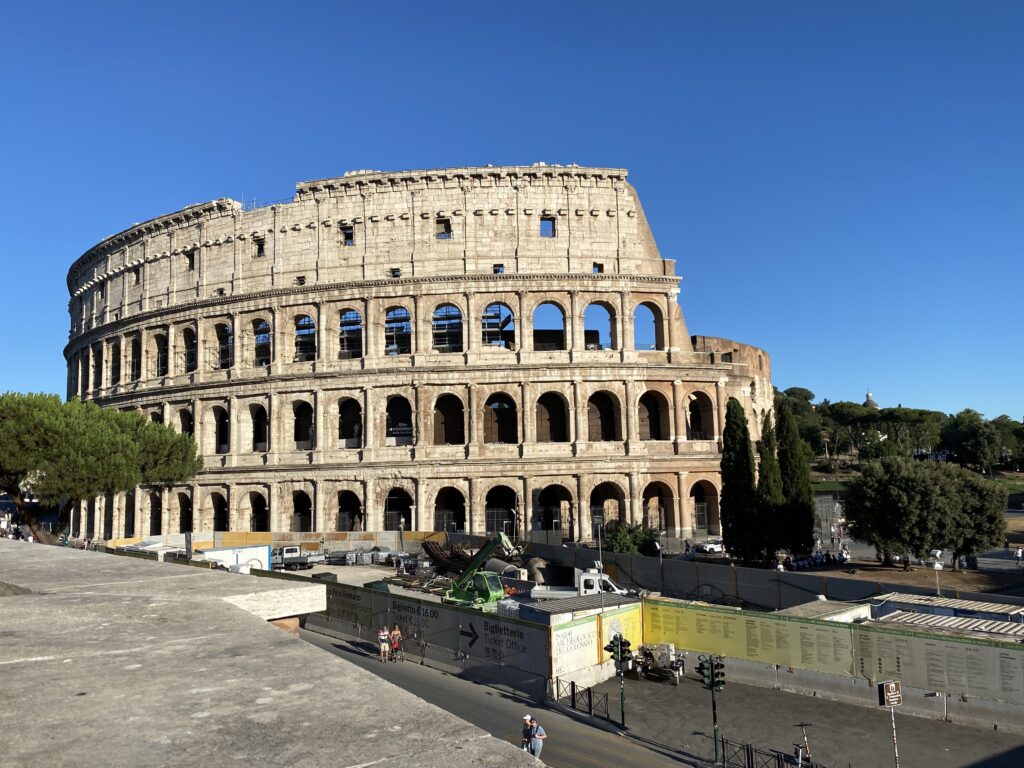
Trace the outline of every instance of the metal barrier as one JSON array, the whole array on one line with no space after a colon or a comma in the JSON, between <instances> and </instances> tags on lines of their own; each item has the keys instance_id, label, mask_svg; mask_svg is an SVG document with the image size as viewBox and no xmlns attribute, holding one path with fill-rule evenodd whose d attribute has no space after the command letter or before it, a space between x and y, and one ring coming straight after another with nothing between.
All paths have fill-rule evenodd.
<instances>
[{"instance_id":1,"label":"metal barrier","mask_svg":"<svg viewBox=\"0 0 1024 768\"><path fill-rule=\"evenodd\" d=\"M557 684L556 697L558 702L571 708L576 711L584 712L590 717L598 716L609 720L608 693L595 693L592 688L580 686L574 681L565 681L558 679Z\"/></svg>"},{"instance_id":2,"label":"metal barrier","mask_svg":"<svg viewBox=\"0 0 1024 768\"><path fill-rule=\"evenodd\" d=\"M722 737L722 752L720 765L724 768L792 768L797 765L803 768L825 768L822 764L806 758L800 758L774 750L763 750L750 744L734 742Z\"/></svg>"}]
</instances>

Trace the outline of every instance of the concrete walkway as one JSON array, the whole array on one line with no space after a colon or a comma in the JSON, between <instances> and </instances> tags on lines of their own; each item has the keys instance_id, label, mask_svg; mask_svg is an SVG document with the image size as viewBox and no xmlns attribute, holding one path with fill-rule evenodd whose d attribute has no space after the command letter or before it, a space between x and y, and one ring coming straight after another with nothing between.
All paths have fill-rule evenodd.
<instances>
[{"instance_id":1,"label":"concrete walkway","mask_svg":"<svg viewBox=\"0 0 1024 768\"><path fill-rule=\"evenodd\" d=\"M316 599L323 586L268 579L0 539L0 718L6 734L0 757L3 768L50 766L208 766L212 765L325 766L419 766L437 768L538 766L538 762L521 750L335 656L325 654L265 621Z\"/></svg>"}]
</instances>

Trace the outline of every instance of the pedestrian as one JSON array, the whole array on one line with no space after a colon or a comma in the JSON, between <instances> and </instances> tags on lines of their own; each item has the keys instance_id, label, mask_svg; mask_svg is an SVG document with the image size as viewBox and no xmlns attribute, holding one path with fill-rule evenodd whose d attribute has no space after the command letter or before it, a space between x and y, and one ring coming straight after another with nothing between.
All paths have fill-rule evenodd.
<instances>
[{"instance_id":1,"label":"pedestrian","mask_svg":"<svg viewBox=\"0 0 1024 768\"><path fill-rule=\"evenodd\" d=\"M380 654L380 660L382 663L386 663L390 646L389 633L387 626L383 625L378 632L377 636Z\"/></svg>"},{"instance_id":2,"label":"pedestrian","mask_svg":"<svg viewBox=\"0 0 1024 768\"><path fill-rule=\"evenodd\" d=\"M531 718L529 725L531 730L530 747L529 752L536 758L540 758L543 747L543 742L546 738L546 733L543 727L537 723L536 718Z\"/></svg>"},{"instance_id":3,"label":"pedestrian","mask_svg":"<svg viewBox=\"0 0 1024 768\"><path fill-rule=\"evenodd\" d=\"M399 627L396 623L389 636L391 652L391 660L397 662L401 651L401 647L402 635Z\"/></svg>"},{"instance_id":4,"label":"pedestrian","mask_svg":"<svg viewBox=\"0 0 1024 768\"><path fill-rule=\"evenodd\" d=\"M524 751L530 751L530 743L532 735L531 720L532 718L530 714L525 714L523 717L523 721L521 741L521 746Z\"/></svg>"},{"instance_id":5,"label":"pedestrian","mask_svg":"<svg viewBox=\"0 0 1024 768\"><path fill-rule=\"evenodd\" d=\"M1022 560L1024 560L1024 548L1018 546L1015 551L1015 558L1017 566L1020 567L1022 564Z\"/></svg>"}]
</instances>

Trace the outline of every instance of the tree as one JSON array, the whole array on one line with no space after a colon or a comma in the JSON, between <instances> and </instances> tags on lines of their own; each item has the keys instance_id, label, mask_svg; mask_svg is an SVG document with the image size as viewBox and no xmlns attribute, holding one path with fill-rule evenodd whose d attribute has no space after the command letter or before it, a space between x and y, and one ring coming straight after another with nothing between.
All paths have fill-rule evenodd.
<instances>
[{"instance_id":1,"label":"tree","mask_svg":"<svg viewBox=\"0 0 1024 768\"><path fill-rule=\"evenodd\" d=\"M987 469L999 461L999 437L995 427L983 419L980 413L970 409L965 409L951 418L941 431L941 442L944 448L954 453L959 464L969 466L973 466L979 469Z\"/></svg>"},{"instance_id":2,"label":"tree","mask_svg":"<svg viewBox=\"0 0 1024 768\"><path fill-rule=\"evenodd\" d=\"M777 548L778 534L773 528L780 517L785 501L783 492L781 474L777 454L777 442L771 414L765 417L759 449L759 468L757 488L757 506L758 526L765 540L765 559L771 561Z\"/></svg>"},{"instance_id":3,"label":"tree","mask_svg":"<svg viewBox=\"0 0 1024 768\"><path fill-rule=\"evenodd\" d=\"M965 469L947 463L919 462L900 457L894 457L866 464L860 477L849 485L845 510L855 538L875 546L890 565L893 554L921 557L934 548L952 552L955 568L959 556L984 551L999 543L1005 533L1005 517L1006 491L1000 486L986 481Z\"/></svg>"},{"instance_id":4,"label":"tree","mask_svg":"<svg viewBox=\"0 0 1024 768\"><path fill-rule=\"evenodd\" d=\"M740 403L734 399L730 399L727 405L721 464L722 489L720 507L724 543L729 552L743 562L763 562L765 545L765 533L759 526L753 455L746 416Z\"/></svg>"},{"instance_id":5,"label":"tree","mask_svg":"<svg viewBox=\"0 0 1024 768\"><path fill-rule=\"evenodd\" d=\"M815 512L808 460L809 449L798 433L796 422L788 405L784 402L778 412L778 458L784 501L779 515L778 544L792 553L806 553L813 549Z\"/></svg>"},{"instance_id":6,"label":"tree","mask_svg":"<svg viewBox=\"0 0 1024 768\"><path fill-rule=\"evenodd\" d=\"M191 478L202 467L191 436L177 434L167 427L151 423L138 414L104 410L93 403L84 403L74 400L64 403L55 395L7 393L0 395L0 489L10 495L22 518L40 542L53 543L27 505L26 495L33 495L46 504L60 504L59 530L67 525L72 507L76 502L103 494L129 490L141 484L165 486Z\"/></svg>"},{"instance_id":7,"label":"tree","mask_svg":"<svg viewBox=\"0 0 1024 768\"><path fill-rule=\"evenodd\" d=\"M659 532L645 525L621 523L606 530L603 546L606 551L631 554L641 554L647 556L654 556L658 555L660 534Z\"/></svg>"}]
</instances>

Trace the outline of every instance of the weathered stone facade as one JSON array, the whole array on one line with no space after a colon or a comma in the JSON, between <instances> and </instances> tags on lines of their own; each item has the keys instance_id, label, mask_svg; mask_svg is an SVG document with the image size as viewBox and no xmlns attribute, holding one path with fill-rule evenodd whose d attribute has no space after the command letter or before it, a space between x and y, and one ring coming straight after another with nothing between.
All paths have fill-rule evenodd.
<instances>
[{"instance_id":1,"label":"weathered stone facade","mask_svg":"<svg viewBox=\"0 0 1024 768\"><path fill-rule=\"evenodd\" d=\"M590 539L599 520L645 521L682 538L717 532L720 438L727 399L735 398L746 408L754 437L772 398L769 357L762 350L723 339L689 336L679 305L674 261L661 259L626 170L540 165L387 173L361 171L298 186L294 201L248 210L228 198L190 207L132 227L89 249L69 270L71 333L67 349L68 393L112 408L136 409L196 436L206 467L191 485L94 500L76 518L76 533L104 538L193 530L508 530L527 536L557 528L567 540Z\"/></svg>"}]
</instances>

